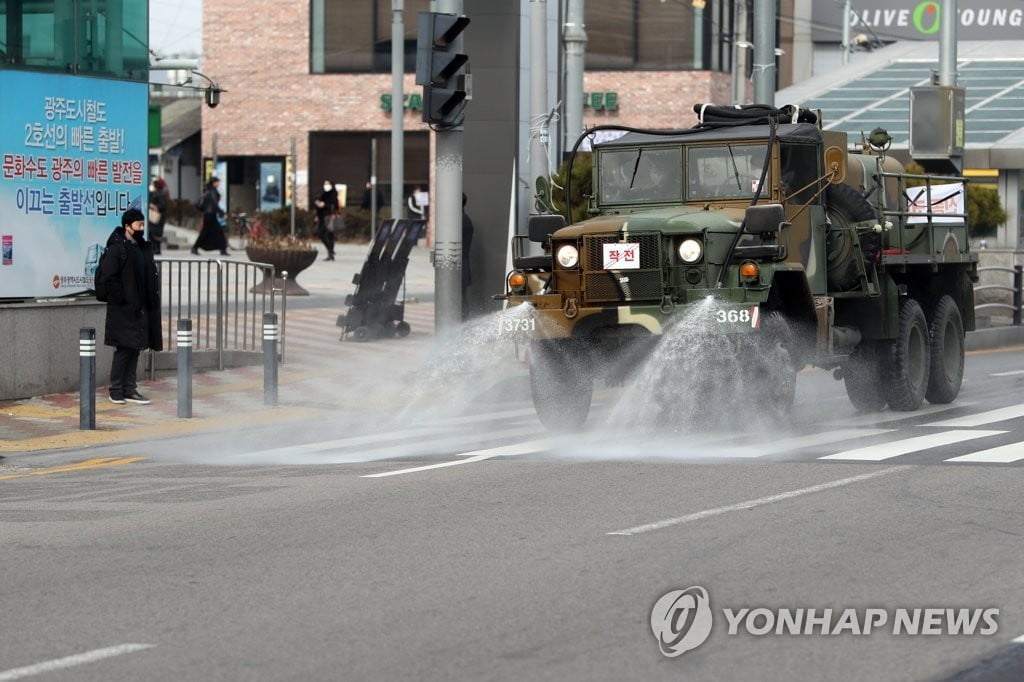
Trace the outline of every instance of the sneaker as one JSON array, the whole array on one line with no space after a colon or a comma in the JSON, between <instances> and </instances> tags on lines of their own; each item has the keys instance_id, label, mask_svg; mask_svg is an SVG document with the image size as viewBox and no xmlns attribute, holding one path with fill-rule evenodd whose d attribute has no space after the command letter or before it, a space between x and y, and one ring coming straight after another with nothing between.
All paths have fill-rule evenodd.
<instances>
[{"instance_id":1,"label":"sneaker","mask_svg":"<svg viewBox=\"0 0 1024 682\"><path fill-rule=\"evenodd\" d=\"M109 398L110 402L116 404L126 404L126 399L120 396L110 395Z\"/></svg>"},{"instance_id":2,"label":"sneaker","mask_svg":"<svg viewBox=\"0 0 1024 682\"><path fill-rule=\"evenodd\" d=\"M126 394L124 400L137 404L150 404L150 400L146 398L136 391Z\"/></svg>"}]
</instances>

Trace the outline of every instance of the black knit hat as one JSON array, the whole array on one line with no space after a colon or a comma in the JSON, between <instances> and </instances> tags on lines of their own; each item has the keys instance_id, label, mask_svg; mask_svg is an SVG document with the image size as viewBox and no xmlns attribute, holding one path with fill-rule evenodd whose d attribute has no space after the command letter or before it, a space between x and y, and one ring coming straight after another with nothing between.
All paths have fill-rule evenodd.
<instances>
[{"instance_id":1,"label":"black knit hat","mask_svg":"<svg viewBox=\"0 0 1024 682\"><path fill-rule=\"evenodd\" d=\"M131 224L137 221L144 221L145 217L141 211L137 209L131 208L124 212L121 218L121 226L123 227Z\"/></svg>"}]
</instances>

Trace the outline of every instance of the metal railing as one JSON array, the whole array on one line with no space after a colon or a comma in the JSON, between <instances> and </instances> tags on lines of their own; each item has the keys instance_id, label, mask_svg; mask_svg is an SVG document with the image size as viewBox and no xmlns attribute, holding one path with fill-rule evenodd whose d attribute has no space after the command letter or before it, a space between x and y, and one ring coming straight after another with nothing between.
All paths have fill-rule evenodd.
<instances>
[{"instance_id":1,"label":"metal railing","mask_svg":"<svg viewBox=\"0 0 1024 682\"><path fill-rule=\"evenodd\" d=\"M275 312L276 294L281 293L282 333L286 298L283 291L274 287L273 266L269 264L220 259L198 260L198 259L156 258L160 276L163 319L164 350L161 354L174 354L176 346L175 332L178 319L192 320L193 352L198 355L215 354L217 370L225 369L225 354L262 354L263 314Z\"/></svg>"},{"instance_id":2,"label":"metal railing","mask_svg":"<svg viewBox=\"0 0 1024 682\"><path fill-rule=\"evenodd\" d=\"M975 306L975 311L996 309L1011 311L1013 326L1020 326L1022 322L1022 301L1024 297L1022 293L1022 284L1024 284L1024 265L1015 265L1011 267L1003 266L987 266L978 268L979 273L990 271L1012 273L1012 286L996 284L975 285L974 292L989 290L1007 291L1012 293L1012 303L996 302L989 302L981 304Z\"/></svg>"}]
</instances>

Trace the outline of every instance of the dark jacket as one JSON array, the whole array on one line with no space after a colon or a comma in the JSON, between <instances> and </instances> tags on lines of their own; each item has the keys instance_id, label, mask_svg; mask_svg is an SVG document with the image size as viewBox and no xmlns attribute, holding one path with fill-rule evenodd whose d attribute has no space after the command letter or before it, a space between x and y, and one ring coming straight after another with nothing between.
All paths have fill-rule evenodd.
<instances>
[{"instance_id":1,"label":"dark jacket","mask_svg":"<svg viewBox=\"0 0 1024 682\"><path fill-rule=\"evenodd\" d=\"M147 348L157 351L163 350L161 327L159 278L150 242L146 241L141 234L136 235L134 244L129 244L123 228L118 226L107 240L107 250L102 259L98 277L105 285L108 303L106 314L104 344L111 346L127 347L141 350Z\"/></svg>"},{"instance_id":2,"label":"dark jacket","mask_svg":"<svg viewBox=\"0 0 1024 682\"><path fill-rule=\"evenodd\" d=\"M201 212L205 215L211 215L215 218L220 215L224 215L224 211L220 208L219 204L221 196L219 190L211 184L207 186L200 201Z\"/></svg>"}]
</instances>

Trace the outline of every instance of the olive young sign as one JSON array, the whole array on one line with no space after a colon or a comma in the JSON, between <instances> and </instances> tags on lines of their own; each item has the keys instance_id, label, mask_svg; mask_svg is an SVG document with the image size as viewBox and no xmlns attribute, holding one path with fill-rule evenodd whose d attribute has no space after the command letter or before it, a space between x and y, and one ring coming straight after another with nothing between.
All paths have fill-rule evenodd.
<instances>
[{"instance_id":1,"label":"olive young sign","mask_svg":"<svg viewBox=\"0 0 1024 682\"><path fill-rule=\"evenodd\" d=\"M875 34L882 40L912 39L921 40L938 40L944 3L937 0L857 0L851 13L851 30L855 33ZM957 28L958 40L1020 40L1024 26L1024 5L1018 0L973 0L968 3L959 3ZM813 7L813 41L841 41L842 3L830 2L814 2Z\"/></svg>"},{"instance_id":2,"label":"olive young sign","mask_svg":"<svg viewBox=\"0 0 1024 682\"><path fill-rule=\"evenodd\" d=\"M30 298L62 296L91 289L96 265L111 230L119 224L121 213L131 207L142 209L146 186L148 95L146 84L73 76L0 70L0 175L0 234L3 251L0 267L0 298Z\"/></svg>"}]
</instances>

